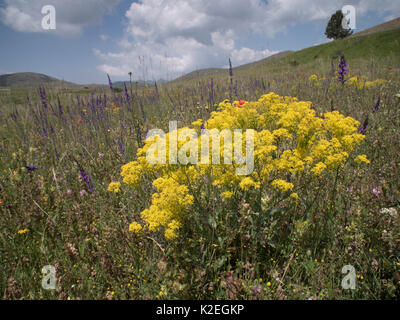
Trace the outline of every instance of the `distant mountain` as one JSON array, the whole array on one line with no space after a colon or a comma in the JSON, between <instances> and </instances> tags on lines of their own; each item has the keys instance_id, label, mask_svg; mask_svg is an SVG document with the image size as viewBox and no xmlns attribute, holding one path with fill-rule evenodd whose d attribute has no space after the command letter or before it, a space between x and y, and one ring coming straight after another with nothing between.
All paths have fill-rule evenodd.
<instances>
[{"instance_id":1,"label":"distant mountain","mask_svg":"<svg viewBox=\"0 0 400 320\"><path fill-rule=\"evenodd\" d=\"M0 75L0 87L18 88L25 87L23 88L32 87L37 87L43 85L49 87L74 87L78 85L51 77L43 74L27 72L25 73L20 73L8 74Z\"/></svg>"},{"instance_id":2,"label":"distant mountain","mask_svg":"<svg viewBox=\"0 0 400 320\"><path fill-rule=\"evenodd\" d=\"M134 81L133 79L132 84L138 83L141 84L154 85L156 81L157 84L162 84L168 82L165 80L161 79L159 80L148 80L144 81L142 80ZM124 82L127 86L128 87L130 83L130 80L126 80L128 81L119 81L113 82L113 87L124 87Z\"/></svg>"}]
</instances>

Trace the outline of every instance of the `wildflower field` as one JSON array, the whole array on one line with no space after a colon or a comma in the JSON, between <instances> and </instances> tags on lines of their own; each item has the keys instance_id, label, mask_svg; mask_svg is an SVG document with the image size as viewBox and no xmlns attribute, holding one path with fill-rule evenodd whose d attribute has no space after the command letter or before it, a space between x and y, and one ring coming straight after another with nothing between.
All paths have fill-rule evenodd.
<instances>
[{"instance_id":1,"label":"wildflower field","mask_svg":"<svg viewBox=\"0 0 400 320\"><path fill-rule=\"evenodd\" d=\"M3 299L363 299L400 299L400 66L397 60L379 59L362 59L348 63L338 56L333 61L266 72L228 73L224 76L152 86L139 86L129 83L121 91L111 86L88 90L58 89L54 88L12 89L10 94L0 96L0 213L0 291ZM169 121L177 121L177 130L166 137L168 142L184 128L192 128L198 138L191 140L195 146L201 141L203 130L251 129L254 136L254 169L248 174L236 175L237 164L149 164L145 155L155 141L145 138L149 130L159 128L168 133ZM45 290L42 286L42 267L52 265L56 272L56 290ZM344 289L342 267L352 265L356 273L355 289ZM226 149L217 156L225 158Z\"/></svg>"}]
</instances>

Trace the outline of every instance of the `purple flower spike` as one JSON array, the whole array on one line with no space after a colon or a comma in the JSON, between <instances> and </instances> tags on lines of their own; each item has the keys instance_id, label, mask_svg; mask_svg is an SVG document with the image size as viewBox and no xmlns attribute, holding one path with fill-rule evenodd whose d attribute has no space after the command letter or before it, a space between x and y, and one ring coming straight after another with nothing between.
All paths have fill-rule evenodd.
<instances>
[{"instance_id":1,"label":"purple flower spike","mask_svg":"<svg viewBox=\"0 0 400 320\"><path fill-rule=\"evenodd\" d=\"M124 84L125 92L125 96L127 103L130 103L130 98L125 82Z\"/></svg>"},{"instance_id":2,"label":"purple flower spike","mask_svg":"<svg viewBox=\"0 0 400 320\"><path fill-rule=\"evenodd\" d=\"M122 151L120 152L124 152L125 148L120 139L118 139L118 143L119 149Z\"/></svg>"},{"instance_id":3,"label":"purple flower spike","mask_svg":"<svg viewBox=\"0 0 400 320\"><path fill-rule=\"evenodd\" d=\"M109 82L109 86L112 91L113 89L113 85L110 77L107 73L108 80Z\"/></svg>"},{"instance_id":4,"label":"purple flower spike","mask_svg":"<svg viewBox=\"0 0 400 320\"><path fill-rule=\"evenodd\" d=\"M348 72L348 68L345 59L344 55L341 55L340 61L338 67L338 81L342 83L342 85L348 80L344 78L346 77L345 76Z\"/></svg>"},{"instance_id":5,"label":"purple flower spike","mask_svg":"<svg viewBox=\"0 0 400 320\"><path fill-rule=\"evenodd\" d=\"M363 126L362 124L359 128L359 132L361 133L364 133L365 132L369 122L369 118L368 115L366 119L363 124Z\"/></svg>"},{"instance_id":6,"label":"purple flower spike","mask_svg":"<svg viewBox=\"0 0 400 320\"><path fill-rule=\"evenodd\" d=\"M380 97L379 97L377 102L372 111L372 113L374 113L379 110L380 104Z\"/></svg>"}]
</instances>

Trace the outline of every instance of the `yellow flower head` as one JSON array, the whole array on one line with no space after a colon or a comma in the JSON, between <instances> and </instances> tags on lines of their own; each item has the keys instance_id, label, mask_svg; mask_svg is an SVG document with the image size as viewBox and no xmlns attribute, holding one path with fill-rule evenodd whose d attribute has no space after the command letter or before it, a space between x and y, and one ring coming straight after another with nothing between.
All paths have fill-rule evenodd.
<instances>
[{"instance_id":1,"label":"yellow flower head","mask_svg":"<svg viewBox=\"0 0 400 320\"><path fill-rule=\"evenodd\" d=\"M354 161L358 164L360 164L364 163L368 164L371 162L367 159L366 155L362 154L364 155L360 155L356 157Z\"/></svg>"},{"instance_id":2,"label":"yellow flower head","mask_svg":"<svg viewBox=\"0 0 400 320\"><path fill-rule=\"evenodd\" d=\"M119 182L111 182L108 187L108 191L118 193L120 192L121 183Z\"/></svg>"},{"instance_id":3,"label":"yellow flower head","mask_svg":"<svg viewBox=\"0 0 400 320\"><path fill-rule=\"evenodd\" d=\"M271 184L279 190L285 192L293 189L294 185L291 183L281 179L275 179Z\"/></svg>"},{"instance_id":4,"label":"yellow flower head","mask_svg":"<svg viewBox=\"0 0 400 320\"><path fill-rule=\"evenodd\" d=\"M129 225L129 231L134 233L138 233L142 231L143 227L138 223L136 222L134 222Z\"/></svg>"}]
</instances>

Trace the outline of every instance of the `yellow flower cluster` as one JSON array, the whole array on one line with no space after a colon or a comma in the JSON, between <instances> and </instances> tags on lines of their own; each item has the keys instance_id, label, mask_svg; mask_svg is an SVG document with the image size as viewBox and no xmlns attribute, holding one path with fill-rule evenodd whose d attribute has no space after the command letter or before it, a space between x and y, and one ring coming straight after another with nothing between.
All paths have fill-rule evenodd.
<instances>
[{"instance_id":1,"label":"yellow flower cluster","mask_svg":"<svg viewBox=\"0 0 400 320\"><path fill-rule=\"evenodd\" d=\"M317 75L315 74L311 75L308 79L310 81L317 81L318 79Z\"/></svg>"},{"instance_id":2,"label":"yellow flower cluster","mask_svg":"<svg viewBox=\"0 0 400 320\"><path fill-rule=\"evenodd\" d=\"M349 78L345 85L348 85L353 86L358 89L361 90L365 88L369 88L380 87L386 84L387 81L383 79L377 79L373 81L367 81L365 76L355 76L350 78Z\"/></svg>"},{"instance_id":3,"label":"yellow flower cluster","mask_svg":"<svg viewBox=\"0 0 400 320\"><path fill-rule=\"evenodd\" d=\"M121 183L119 182L111 182L108 187L108 191L118 193L120 192Z\"/></svg>"},{"instance_id":4,"label":"yellow flower cluster","mask_svg":"<svg viewBox=\"0 0 400 320\"><path fill-rule=\"evenodd\" d=\"M134 233L138 233L142 230L142 226L138 223L136 222L132 222L134 223L131 223L129 227L129 231Z\"/></svg>"},{"instance_id":5,"label":"yellow flower cluster","mask_svg":"<svg viewBox=\"0 0 400 320\"><path fill-rule=\"evenodd\" d=\"M276 180L272 181L271 185L275 187L279 190L285 192L293 189L294 185L291 183L281 179L274 179Z\"/></svg>"},{"instance_id":6,"label":"yellow flower cluster","mask_svg":"<svg viewBox=\"0 0 400 320\"><path fill-rule=\"evenodd\" d=\"M355 158L355 162L358 164L360 164L364 163L368 164L371 162L367 159L366 155L360 155Z\"/></svg>"},{"instance_id":7,"label":"yellow flower cluster","mask_svg":"<svg viewBox=\"0 0 400 320\"><path fill-rule=\"evenodd\" d=\"M188 207L193 203L193 196L189 194L189 187L176 181L173 173L170 177L167 176L156 179L152 184L159 193L153 194L152 203L149 209L142 211L141 216L146 223L150 231L157 231L163 226L165 229L164 235L166 239L172 239L177 237L176 231L180 229L183 218L183 215Z\"/></svg>"},{"instance_id":8,"label":"yellow flower cluster","mask_svg":"<svg viewBox=\"0 0 400 320\"><path fill-rule=\"evenodd\" d=\"M318 88L320 88L324 80L325 82L326 78L326 77L319 78L316 74L312 74L308 79L309 82L314 86Z\"/></svg>"},{"instance_id":9,"label":"yellow flower cluster","mask_svg":"<svg viewBox=\"0 0 400 320\"><path fill-rule=\"evenodd\" d=\"M171 163L170 147L169 142L173 136L180 136L184 128L166 133L164 142L159 137L147 139L144 147L138 150L137 159L123 166L121 174L125 183L134 189L141 188L148 179L153 180L153 186L156 191L153 195L151 206L140 213L144 227L152 232L159 231L163 232L166 239L176 239L194 201L206 189L217 193L208 199L217 197L229 199L242 192L277 192L294 200L298 198L296 180L301 175L318 175L341 166L347 161L355 147L361 143L365 136L357 132L360 123L351 117L346 117L337 111L327 112L319 117L311 107L311 102L301 101L293 97L282 97L272 92L262 96L258 101L249 101L239 107L238 101L231 102L226 100L219 104L219 110L212 112L206 123L199 119L192 124L197 135L176 140L179 152L191 153L193 148L180 150L183 145L200 146L204 137L201 130L203 124L208 131L215 129L219 130L254 129L254 170L247 175L238 175L235 170L244 165L236 163L227 163L216 164L200 162L194 163ZM156 145L166 152L167 161L163 164L148 158L148 152ZM221 137L219 147L220 159L224 159L224 155L233 151L232 147L222 148L225 137ZM130 231L136 232L143 229L135 221L130 227ZM242 157L246 155L246 133L244 132ZM198 153L190 156L199 157L200 148L196 148ZM210 150L209 154L210 158L214 151L209 143ZM157 152L154 157L159 158ZM295 178L288 181L289 177Z\"/></svg>"}]
</instances>

